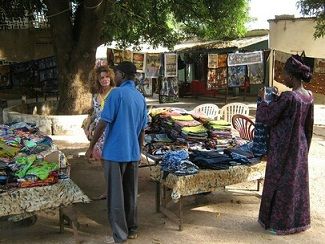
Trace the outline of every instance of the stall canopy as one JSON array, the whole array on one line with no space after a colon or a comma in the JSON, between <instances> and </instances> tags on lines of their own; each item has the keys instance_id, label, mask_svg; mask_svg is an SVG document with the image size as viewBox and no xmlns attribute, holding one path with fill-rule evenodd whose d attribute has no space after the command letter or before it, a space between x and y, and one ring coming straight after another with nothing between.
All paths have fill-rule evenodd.
<instances>
[{"instance_id":1,"label":"stall canopy","mask_svg":"<svg viewBox=\"0 0 325 244\"><path fill-rule=\"evenodd\" d=\"M169 52L168 48L161 46L159 46L155 48L149 44L145 43L144 43L140 45L136 49L137 52L148 53L160 53ZM105 58L107 57L107 50L108 48L112 49L116 49L119 50L120 48L118 47L116 42L113 42L109 45L107 45L103 44L98 47L96 53L96 59ZM127 47L126 50L134 51L135 47L131 46L129 47Z\"/></svg>"},{"instance_id":2,"label":"stall canopy","mask_svg":"<svg viewBox=\"0 0 325 244\"><path fill-rule=\"evenodd\" d=\"M267 47L268 39L268 35L263 35L261 36L257 36L247 37L233 40L221 41L223 40L218 40L203 42L195 41L182 43L177 45L175 45L174 50L178 52L200 52L204 53L207 52L211 52L212 50L219 51L217 50L223 51L223 49L231 49L235 50L246 49L250 49L249 46L254 46L254 49L256 49L256 45L260 44L261 45L261 49L266 49Z\"/></svg>"}]
</instances>

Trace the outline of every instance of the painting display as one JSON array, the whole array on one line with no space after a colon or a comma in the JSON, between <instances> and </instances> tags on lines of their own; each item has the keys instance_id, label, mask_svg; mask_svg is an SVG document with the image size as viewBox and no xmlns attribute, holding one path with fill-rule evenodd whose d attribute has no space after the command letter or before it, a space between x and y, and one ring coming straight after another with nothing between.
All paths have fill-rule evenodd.
<instances>
[{"instance_id":1,"label":"painting display","mask_svg":"<svg viewBox=\"0 0 325 244\"><path fill-rule=\"evenodd\" d=\"M275 53L274 58L275 56L274 67L274 80L275 80L280 83L283 83L284 79L284 65L286 61L291 55L291 54L279 51L276 50Z\"/></svg>"},{"instance_id":2,"label":"painting display","mask_svg":"<svg viewBox=\"0 0 325 244\"><path fill-rule=\"evenodd\" d=\"M123 61L132 61L133 56L132 55L132 51L126 50L124 50L110 49L108 47L107 52L107 62L110 66L113 62L116 65L122 62Z\"/></svg>"},{"instance_id":3,"label":"painting display","mask_svg":"<svg viewBox=\"0 0 325 244\"><path fill-rule=\"evenodd\" d=\"M145 74L146 78L158 78L159 76L159 70L161 65L160 54L158 53L152 54L154 53L147 53L146 56L146 65Z\"/></svg>"},{"instance_id":4,"label":"painting display","mask_svg":"<svg viewBox=\"0 0 325 244\"><path fill-rule=\"evenodd\" d=\"M208 68L210 69L217 68L218 66L218 54L208 54Z\"/></svg>"},{"instance_id":5,"label":"painting display","mask_svg":"<svg viewBox=\"0 0 325 244\"><path fill-rule=\"evenodd\" d=\"M9 87L10 85L10 66L8 65L0 65L0 85L1 89L3 87Z\"/></svg>"},{"instance_id":6,"label":"painting display","mask_svg":"<svg viewBox=\"0 0 325 244\"><path fill-rule=\"evenodd\" d=\"M227 68L216 68L214 69L208 69L207 85L207 89L210 90L221 88L223 88L227 86Z\"/></svg>"},{"instance_id":7,"label":"painting display","mask_svg":"<svg viewBox=\"0 0 325 244\"><path fill-rule=\"evenodd\" d=\"M228 67L228 87L239 87L244 86L245 82L246 70L246 66L244 65L242 66L234 66Z\"/></svg>"},{"instance_id":8,"label":"painting display","mask_svg":"<svg viewBox=\"0 0 325 244\"><path fill-rule=\"evenodd\" d=\"M165 53L164 57L165 71L165 77L177 77L177 54L175 53Z\"/></svg>"},{"instance_id":9,"label":"painting display","mask_svg":"<svg viewBox=\"0 0 325 244\"><path fill-rule=\"evenodd\" d=\"M248 65L258 63L263 63L263 52L261 51L255 51L257 52L238 53L229 53L228 56L228 66L229 66Z\"/></svg>"},{"instance_id":10,"label":"painting display","mask_svg":"<svg viewBox=\"0 0 325 244\"><path fill-rule=\"evenodd\" d=\"M218 59L217 68L223 68L227 67L227 59L228 55L226 54L218 54Z\"/></svg>"},{"instance_id":11,"label":"painting display","mask_svg":"<svg viewBox=\"0 0 325 244\"><path fill-rule=\"evenodd\" d=\"M250 84L262 84L264 80L264 65L261 63L257 64L252 64L247 66L248 72L248 76L250 80Z\"/></svg>"},{"instance_id":12,"label":"painting display","mask_svg":"<svg viewBox=\"0 0 325 244\"><path fill-rule=\"evenodd\" d=\"M161 86L159 96L159 102L161 103L172 102L176 102L179 100L179 96L178 79L175 77L164 77L161 82Z\"/></svg>"},{"instance_id":13,"label":"painting display","mask_svg":"<svg viewBox=\"0 0 325 244\"><path fill-rule=\"evenodd\" d=\"M325 59L316 58L314 61L314 72L316 73L325 74Z\"/></svg>"},{"instance_id":14,"label":"painting display","mask_svg":"<svg viewBox=\"0 0 325 244\"><path fill-rule=\"evenodd\" d=\"M137 72L144 72L145 70L145 54L143 53L138 53L134 52L133 55L133 62L135 65L137 69Z\"/></svg>"},{"instance_id":15,"label":"painting display","mask_svg":"<svg viewBox=\"0 0 325 244\"><path fill-rule=\"evenodd\" d=\"M114 49L113 53L114 57L114 65L117 65L123 61L124 53L122 50L118 50Z\"/></svg>"},{"instance_id":16,"label":"painting display","mask_svg":"<svg viewBox=\"0 0 325 244\"><path fill-rule=\"evenodd\" d=\"M227 67L227 54L208 54L208 68L222 68Z\"/></svg>"},{"instance_id":17,"label":"painting display","mask_svg":"<svg viewBox=\"0 0 325 244\"><path fill-rule=\"evenodd\" d=\"M153 92L152 87L152 79L150 78L145 78L145 74L143 73L138 72L135 76L135 83L137 90L145 96L152 96Z\"/></svg>"}]
</instances>

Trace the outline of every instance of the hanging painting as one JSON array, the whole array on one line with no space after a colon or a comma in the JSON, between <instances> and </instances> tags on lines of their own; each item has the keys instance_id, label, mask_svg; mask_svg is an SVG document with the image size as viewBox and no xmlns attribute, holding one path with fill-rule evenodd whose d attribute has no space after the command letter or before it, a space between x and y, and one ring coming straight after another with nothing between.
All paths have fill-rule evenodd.
<instances>
[{"instance_id":1,"label":"hanging painting","mask_svg":"<svg viewBox=\"0 0 325 244\"><path fill-rule=\"evenodd\" d=\"M246 70L246 66L244 65L242 66L234 66L228 67L228 86L231 87L239 87L244 86L245 82Z\"/></svg>"},{"instance_id":2,"label":"hanging painting","mask_svg":"<svg viewBox=\"0 0 325 244\"><path fill-rule=\"evenodd\" d=\"M218 67L218 54L208 54L208 67L209 69L213 69Z\"/></svg>"},{"instance_id":3,"label":"hanging painting","mask_svg":"<svg viewBox=\"0 0 325 244\"><path fill-rule=\"evenodd\" d=\"M123 61L124 52L121 50L114 49L113 51L114 59L114 65L117 65Z\"/></svg>"},{"instance_id":4,"label":"hanging painting","mask_svg":"<svg viewBox=\"0 0 325 244\"><path fill-rule=\"evenodd\" d=\"M223 88L227 86L227 68L218 68L214 69L208 69L207 85L207 89L209 90Z\"/></svg>"},{"instance_id":5,"label":"hanging painting","mask_svg":"<svg viewBox=\"0 0 325 244\"><path fill-rule=\"evenodd\" d=\"M177 77L177 54L175 53L165 53L164 57L165 73L165 77Z\"/></svg>"},{"instance_id":6,"label":"hanging painting","mask_svg":"<svg viewBox=\"0 0 325 244\"><path fill-rule=\"evenodd\" d=\"M133 55L133 62L135 65L137 69L137 72L144 72L145 70L145 54L143 53L138 53L134 52Z\"/></svg>"},{"instance_id":7,"label":"hanging painting","mask_svg":"<svg viewBox=\"0 0 325 244\"><path fill-rule=\"evenodd\" d=\"M262 84L264 80L264 65L261 63L257 64L254 64L248 65L248 75L250 83L251 84Z\"/></svg>"},{"instance_id":8,"label":"hanging painting","mask_svg":"<svg viewBox=\"0 0 325 244\"><path fill-rule=\"evenodd\" d=\"M179 97L178 80L176 77L164 77L161 82L161 86L159 96L159 102L163 103L170 102L174 102L178 101Z\"/></svg>"},{"instance_id":9,"label":"hanging painting","mask_svg":"<svg viewBox=\"0 0 325 244\"><path fill-rule=\"evenodd\" d=\"M275 52L274 71L274 80L275 80L280 83L283 83L284 81L284 65L286 61L291 55L291 54L279 51L278 52L277 50L273 52Z\"/></svg>"},{"instance_id":10,"label":"hanging painting","mask_svg":"<svg viewBox=\"0 0 325 244\"><path fill-rule=\"evenodd\" d=\"M263 52L261 51L255 51L257 52L238 53L229 53L228 56L228 66L249 65L249 64L262 63L263 61Z\"/></svg>"},{"instance_id":11,"label":"hanging painting","mask_svg":"<svg viewBox=\"0 0 325 244\"><path fill-rule=\"evenodd\" d=\"M146 78L157 78L159 77L160 61L160 54L148 53L146 55L146 67L145 74Z\"/></svg>"}]
</instances>

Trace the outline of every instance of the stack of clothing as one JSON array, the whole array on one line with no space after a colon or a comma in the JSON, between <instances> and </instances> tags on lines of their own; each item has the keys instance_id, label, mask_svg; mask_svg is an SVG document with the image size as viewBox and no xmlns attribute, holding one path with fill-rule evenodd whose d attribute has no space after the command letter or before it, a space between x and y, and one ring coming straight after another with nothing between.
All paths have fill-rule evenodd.
<instances>
[{"instance_id":1,"label":"stack of clothing","mask_svg":"<svg viewBox=\"0 0 325 244\"><path fill-rule=\"evenodd\" d=\"M41 133L36 126L35 126L21 122L7 125L0 124L0 162L1 166L0 175L0 185L9 185L12 187L27 187L49 185L57 182L59 178L59 171L60 169L61 178L66 178L68 175L62 175L69 172L69 171L66 159L63 153L57 150L56 146L52 142L51 138ZM64 167L67 171L64 170L61 172Z\"/></svg>"},{"instance_id":2,"label":"stack of clothing","mask_svg":"<svg viewBox=\"0 0 325 244\"><path fill-rule=\"evenodd\" d=\"M205 125L209 130L209 137L217 141L217 144L218 148L223 148L221 147L227 148L231 142L232 140L231 125L229 122L222 120L209 120Z\"/></svg>"},{"instance_id":3,"label":"stack of clothing","mask_svg":"<svg viewBox=\"0 0 325 244\"><path fill-rule=\"evenodd\" d=\"M218 151L212 150L194 150L190 155L190 160L202 169L211 169L218 170L227 169L232 166L237 165L238 165L238 163L232 160L232 158Z\"/></svg>"},{"instance_id":4,"label":"stack of clothing","mask_svg":"<svg viewBox=\"0 0 325 244\"><path fill-rule=\"evenodd\" d=\"M179 176L182 175L189 175L198 173L199 169L197 165L193 164L192 162L188 160L189 156L187 150L180 150L178 151L170 151L165 154L162 159L161 165L162 169L164 172L163 178L167 176L169 172Z\"/></svg>"},{"instance_id":5,"label":"stack of clothing","mask_svg":"<svg viewBox=\"0 0 325 244\"><path fill-rule=\"evenodd\" d=\"M172 120L174 126L172 131L171 132L172 135L177 138L181 137L182 138L186 140L204 140L208 138L207 130L199 121L195 120L190 114L187 115L171 116L171 122Z\"/></svg>"},{"instance_id":6,"label":"stack of clothing","mask_svg":"<svg viewBox=\"0 0 325 244\"><path fill-rule=\"evenodd\" d=\"M147 133L165 133L169 134L173 127L173 121L171 120L171 116L179 116L183 114L180 112L184 112L186 111L182 111L171 108L153 108L155 109L151 109L149 114L152 119L149 127L151 128L146 130Z\"/></svg>"}]
</instances>

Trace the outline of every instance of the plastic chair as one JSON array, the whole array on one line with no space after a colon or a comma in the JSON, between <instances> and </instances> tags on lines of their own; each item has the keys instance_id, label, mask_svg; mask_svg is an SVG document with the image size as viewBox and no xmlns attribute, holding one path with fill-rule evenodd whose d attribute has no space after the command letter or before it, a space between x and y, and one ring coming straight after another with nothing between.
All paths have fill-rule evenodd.
<instances>
[{"instance_id":1,"label":"plastic chair","mask_svg":"<svg viewBox=\"0 0 325 244\"><path fill-rule=\"evenodd\" d=\"M239 133L240 138L247 140L253 140L254 136L255 129L255 125L253 121L244 115L238 114L236 114L232 116L232 122L233 128L237 130Z\"/></svg>"},{"instance_id":2,"label":"plastic chair","mask_svg":"<svg viewBox=\"0 0 325 244\"><path fill-rule=\"evenodd\" d=\"M214 119L218 119L219 117L219 107L217 105L209 103L205 103L207 104L202 104L196 107L191 111L195 112L199 112L203 113L209 118Z\"/></svg>"},{"instance_id":3,"label":"plastic chair","mask_svg":"<svg viewBox=\"0 0 325 244\"><path fill-rule=\"evenodd\" d=\"M232 118L234 114L240 114L248 116L249 114L249 108L246 104L240 103L231 103L224 105L220 110L220 118L230 123L232 122Z\"/></svg>"}]
</instances>

